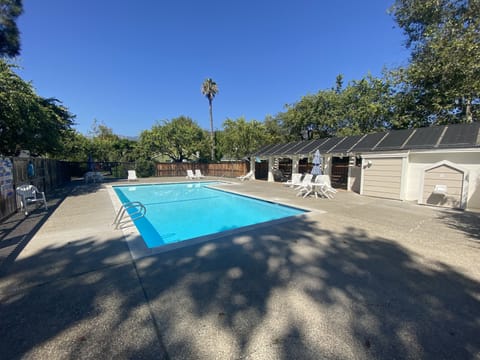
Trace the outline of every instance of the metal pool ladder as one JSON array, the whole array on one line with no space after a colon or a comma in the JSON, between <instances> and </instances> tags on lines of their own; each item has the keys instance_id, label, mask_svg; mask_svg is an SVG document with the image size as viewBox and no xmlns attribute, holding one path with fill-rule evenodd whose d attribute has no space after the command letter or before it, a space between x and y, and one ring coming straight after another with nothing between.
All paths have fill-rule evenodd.
<instances>
[{"instance_id":1,"label":"metal pool ladder","mask_svg":"<svg viewBox=\"0 0 480 360\"><path fill-rule=\"evenodd\" d=\"M113 225L115 225L115 229L118 229L120 225L129 221L131 220L126 220L122 221L123 218L126 213L130 216L132 222L145 216L146 212L146 208L141 202L137 201L132 201L134 202L129 202L122 204L116 215ZM126 212L130 209L136 209L130 213Z\"/></svg>"}]
</instances>

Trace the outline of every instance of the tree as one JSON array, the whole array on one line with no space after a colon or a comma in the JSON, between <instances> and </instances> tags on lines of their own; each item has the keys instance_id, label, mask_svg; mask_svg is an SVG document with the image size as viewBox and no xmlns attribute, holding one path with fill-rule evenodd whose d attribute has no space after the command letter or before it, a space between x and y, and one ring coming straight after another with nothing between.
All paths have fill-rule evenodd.
<instances>
[{"instance_id":1,"label":"tree","mask_svg":"<svg viewBox=\"0 0 480 360\"><path fill-rule=\"evenodd\" d=\"M206 144L204 131L191 119L181 115L180 117L154 125L151 130L146 130L141 133L139 143L139 150L146 159L153 159L163 155L175 162L181 162L188 159L197 159L197 151L201 158Z\"/></svg>"},{"instance_id":2,"label":"tree","mask_svg":"<svg viewBox=\"0 0 480 360\"><path fill-rule=\"evenodd\" d=\"M31 85L23 80L12 70L13 66L0 59L0 153L6 155L14 155L21 149L29 150L33 154L44 155L49 154L53 155L62 153L62 139L70 131L73 124L74 115L56 99L52 98L46 99L37 95Z\"/></svg>"},{"instance_id":3,"label":"tree","mask_svg":"<svg viewBox=\"0 0 480 360\"><path fill-rule=\"evenodd\" d=\"M223 124L223 130L221 138L221 149L223 154L233 159L240 159L251 156L257 149L266 144L268 138L268 134L264 125L255 120L248 122L242 117L235 120L227 119Z\"/></svg>"},{"instance_id":4,"label":"tree","mask_svg":"<svg viewBox=\"0 0 480 360\"><path fill-rule=\"evenodd\" d=\"M211 160L213 161L215 158L215 142L213 128L213 116L212 103L214 98L218 92L218 87L216 83L211 78L207 78L202 85L201 91L204 96L206 96L209 102L210 127L211 152Z\"/></svg>"},{"instance_id":5,"label":"tree","mask_svg":"<svg viewBox=\"0 0 480 360\"><path fill-rule=\"evenodd\" d=\"M56 157L61 160L80 162L86 162L88 158L92 140L75 130L71 130L62 138L63 146L62 144L63 152Z\"/></svg>"},{"instance_id":6,"label":"tree","mask_svg":"<svg viewBox=\"0 0 480 360\"><path fill-rule=\"evenodd\" d=\"M343 79L341 75L337 76L335 87L330 89L320 91L316 94L303 96L298 102L287 106L287 111L276 115L286 132L291 135L285 140L290 141L305 139L320 138L332 136L343 136L368 133L389 128L394 117L392 101L392 83L387 79L376 78L369 74L360 80L351 81L344 89L343 84Z\"/></svg>"},{"instance_id":7,"label":"tree","mask_svg":"<svg viewBox=\"0 0 480 360\"><path fill-rule=\"evenodd\" d=\"M20 34L16 22L17 18L21 15L23 11L22 0L0 0L0 57L14 57L20 54Z\"/></svg>"},{"instance_id":8,"label":"tree","mask_svg":"<svg viewBox=\"0 0 480 360\"><path fill-rule=\"evenodd\" d=\"M351 81L346 88L339 93L339 101L341 109L337 109L340 116L336 121L336 136L347 136L382 131L391 127L391 122L393 118L392 106L391 85L387 79L376 78L369 74L361 79L357 80Z\"/></svg>"},{"instance_id":9,"label":"tree","mask_svg":"<svg viewBox=\"0 0 480 360\"><path fill-rule=\"evenodd\" d=\"M412 51L410 64L407 69L400 71L404 82L401 87L401 93L414 102L410 105L404 104L421 123L423 117L427 116L432 123L469 122L479 120L480 92L480 67L479 63L480 41L480 0L396 0L391 10L396 21L403 30L407 38L406 45Z\"/></svg>"}]
</instances>

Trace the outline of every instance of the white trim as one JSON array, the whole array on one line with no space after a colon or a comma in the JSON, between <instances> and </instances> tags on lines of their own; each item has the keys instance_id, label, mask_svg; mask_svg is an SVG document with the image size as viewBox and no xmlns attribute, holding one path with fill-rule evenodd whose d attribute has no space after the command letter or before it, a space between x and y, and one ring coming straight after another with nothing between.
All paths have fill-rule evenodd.
<instances>
[{"instance_id":1,"label":"white trim","mask_svg":"<svg viewBox=\"0 0 480 360\"><path fill-rule=\"evenodd\" d=\"M450 148L440 148L436 149L430 149L426 150L418 149L414 149L409 151L413 154L429 154L450 153L480 153L480 148L458 148L454 149Z\"/></svg>"},{"instance_id":2,"label":"white trim","mask_svg":"<svg viewBox=\"0 0 480 360\"><path fill-rule=\"evenodd\" d=\"M462 191L460 202L460 209L467 209L468 190L469 184L469 171L466 169L450 161L446 160L443 160L430 165L423 167L420 183L419 199L419 203L426 204L424 197L424 183L426 170L427 171L443 165L450 167L463 173L463 177L462 182L463 182Z\"/></svg>"},{"instance_id":3,"label":"white trim","mask_svg":"<svg viewBox=\"0 0 480 360\"><path fill-rule=\"evenodd\" d=\"M400 182L401 180L400 187L400 200L405 200L407 191L407 186L409 162L407 161L410 159L406 156L402 158L401 171L401 177Z\"/></svg>"},{"instance_id":4,"label":"white trim","mask_svg":"<svg viewBox=\"0 0 480 360\"><path fill-rule=\"evenodd\" d=\"M409 153L409 151L404 152L398 153L399 152L393 153L373 153L363 154L361 155L362 159L381 158L403 158L408 157Z\"/></svg>"}]
</instances>

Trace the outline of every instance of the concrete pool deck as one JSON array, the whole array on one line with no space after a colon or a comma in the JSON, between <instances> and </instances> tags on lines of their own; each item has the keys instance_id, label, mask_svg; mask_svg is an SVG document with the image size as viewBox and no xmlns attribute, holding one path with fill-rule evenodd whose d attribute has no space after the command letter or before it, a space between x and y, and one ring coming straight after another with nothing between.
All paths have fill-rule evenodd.
<instances>
[{"instance_id":1,"label":"concrete pool deck","mask_svg":"<svg viewBox=\"0 0 480 360\"><path fill-rule=\"evenodd\" d=\"M237 183L228 188L245 194L317 210L307 218L298 219L135 260L131 256L121 231L113 230L114 209L108 193L109 183L71 185L59 190L56 197L49 197L50 212L35 210L26 218L17 213L0 224L0 353L3 359L117 358L122 359L378 359L405 358L440 359L480 359L480 214L427 207L409 203L364 197L340 190L334 200L296 197L294 191L277 183L231 180ZM184 178L158 178L148 182L184 181Z\"/></svg>"}]
</instances>

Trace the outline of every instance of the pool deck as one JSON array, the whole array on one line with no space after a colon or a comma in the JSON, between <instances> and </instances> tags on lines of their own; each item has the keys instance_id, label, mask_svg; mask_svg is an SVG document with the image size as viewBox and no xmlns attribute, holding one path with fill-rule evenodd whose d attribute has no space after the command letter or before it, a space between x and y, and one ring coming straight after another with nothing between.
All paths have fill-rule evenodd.
<instances>
[{"instance_id":1,"label":"pool deck","mask_svg":"<svg viewBox=\"0 0 480 360\"><path fill-rule=\"evenodd\" d=\"M277 183L228 180L236 183L224 187L237 192L314 210L307 216L271 226L240 232L199 244L137 259L132 258L122 231L114 230L112 223L116 213L107 189L113 184L70 184L49 196L49 211L35 210L26 218L19 212L0 224L0 351L2 359L281 359L480 359L480 214L420 206L412 203L366 197L340 190L333 200L296 197L293 190ZM184 178L158 178L148 182L184 181Z\"/></svg>"}]
</instances>

